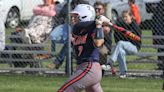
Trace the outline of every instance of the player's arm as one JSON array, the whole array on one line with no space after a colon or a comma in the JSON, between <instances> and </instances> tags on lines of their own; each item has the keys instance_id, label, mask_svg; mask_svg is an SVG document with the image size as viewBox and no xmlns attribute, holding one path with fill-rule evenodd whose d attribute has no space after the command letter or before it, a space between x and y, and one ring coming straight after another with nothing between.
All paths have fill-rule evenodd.
<instances>
[{"instance_id":1,"label":"player's arm","mask_svg":"<svg viewBox=\"0 0 164 92\"><path fill-rule=\"evenodd\" d=\"M96 20L96 27L95 31L94 42L97 47L101 47L103 45L104 41L104 34L102 26L102 22L98 20ZM98 24L98 22L99 22L99 23Z\"/></svg>"}]
</instances>

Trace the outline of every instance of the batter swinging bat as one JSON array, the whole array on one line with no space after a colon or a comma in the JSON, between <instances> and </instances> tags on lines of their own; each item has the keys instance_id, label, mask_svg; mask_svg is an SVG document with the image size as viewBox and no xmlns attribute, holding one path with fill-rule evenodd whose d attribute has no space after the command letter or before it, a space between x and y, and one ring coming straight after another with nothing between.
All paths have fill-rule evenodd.
<instances>
[{"instance_id":1,"label":"batter swinging bat","mask_svg":"<svg viewBox=\"0 0 164 92\"><path fill-rule=\"evenodd\" d=\"M116 25L111 23L109 19L102 15L96 18L100 19L102 21L106 22L112 27L116 29L122 33L127 37L135 41L140 41L141 39L141 38L130 31L129 31L122 27L120 27Z\"/></svg>"}]
</instances>

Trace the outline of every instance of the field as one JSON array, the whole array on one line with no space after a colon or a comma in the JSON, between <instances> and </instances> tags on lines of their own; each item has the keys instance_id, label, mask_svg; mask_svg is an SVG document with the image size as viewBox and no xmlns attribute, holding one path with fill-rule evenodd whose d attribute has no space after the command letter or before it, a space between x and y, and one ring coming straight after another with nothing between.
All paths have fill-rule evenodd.
<instances>
[{"instance_id":1,"label":"field","mask_svg":"<svg viewBox=\"0 0 164 92\"><path fill-rule=\"evenodd\" d=\"M60 77L55 76L47 77L40 76L26 75L0 75L0 92L57 92L57 90L64 82L67 78L67 77L60 76ZM132 78L121 79L117 77L105 76L102 80L102 82L101 82L104 92L163 92L162 90L162 86L163 80L161 79L142 78L136 78L138 79Z\"/></svg>"}]
</instances>

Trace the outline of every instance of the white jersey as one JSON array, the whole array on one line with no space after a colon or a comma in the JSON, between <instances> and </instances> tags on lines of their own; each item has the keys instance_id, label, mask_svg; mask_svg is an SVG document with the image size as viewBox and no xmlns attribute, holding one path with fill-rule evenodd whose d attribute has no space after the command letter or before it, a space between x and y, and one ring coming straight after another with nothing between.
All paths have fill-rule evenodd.
<instances>
[{"instance_id":1,"label":"white jersey","mask_svg":"<svg viewBox=\"0 0 164 92\"><path fill-rule=\"evenodd\" d=\"M0 21L0 39L1 37L0 42L0 51L3 51L5 47L5 28L4 23L1 19Z\"/></svg>"}]
</instances>

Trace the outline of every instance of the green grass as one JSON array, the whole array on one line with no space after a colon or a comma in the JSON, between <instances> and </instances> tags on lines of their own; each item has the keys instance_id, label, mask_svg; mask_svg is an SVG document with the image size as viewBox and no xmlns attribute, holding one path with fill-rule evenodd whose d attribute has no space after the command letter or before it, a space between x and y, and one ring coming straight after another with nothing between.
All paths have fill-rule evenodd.
<instances>
[{"instance_id":1,"label":"green grass","mask_svg":"<svg viewBox=\"0 0 164 92\"><path fill-rule=\"evenodd\" d=\"M1 75L0 78L0 92L57 92L57 88L58 90L65 81L66 81L67 77L51 77L35 76L25 75L27 76L21 75ZM160 89L162 89L162 79L137 78L138 79L130 78L124 79L120 79L117 77L113 77L107 76L103 78L101 83L103 88L104 92L164 92Z\"/></svg>"}]
</instances>

